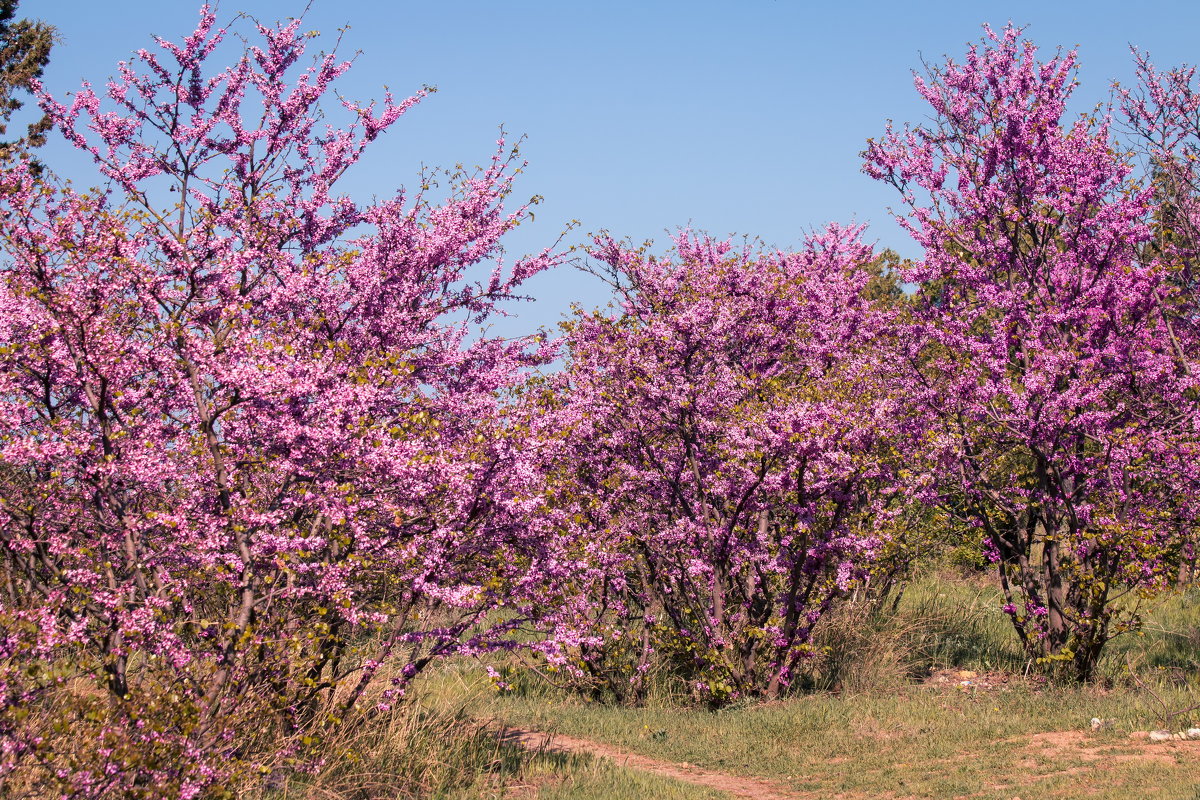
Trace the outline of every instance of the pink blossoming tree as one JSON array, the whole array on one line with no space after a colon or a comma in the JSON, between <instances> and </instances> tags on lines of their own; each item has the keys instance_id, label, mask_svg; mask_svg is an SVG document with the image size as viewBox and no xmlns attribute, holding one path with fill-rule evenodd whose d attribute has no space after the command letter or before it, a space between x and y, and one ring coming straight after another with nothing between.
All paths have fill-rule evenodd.
<instances>
[{"instance_id":1,"label":"pink blossoming tree","mask_svg":"<svg viewBox=\"0 0 1200 800\"><path fill-rule=\"evenodd\" d=\"M588 589L595 641L584 641L581 664L602 677L633 680L620 694L634 701L645 688L639 682L656 648L680 664L700 695L715 704L739 697L778 696L794 681L811 650L814 627L835 599L862 578L886 539L897 477L894 451L899 405L876 378L890 328L889 314L863 298L870 252L855 229L832 227L795 253L771 252L683 233L670 256L656 257L602 237L592 252L619 295L620 314L582 313L568 325L569 362L559 388L562 405L553 421L576 445L567 455L566 505L570 527L604 559L603 579Z\"/></svg>"},{"instance_id":2,"label":"pink blossoming tree","mask_svg":"<svg viewBox=\"0 0 1200 800\"><path fill-rule=\"evenodd\" d=\"M368 695L384 708L432 657L504 646L525 612L544 607L555 575L569 571L554 540L523 521L538 475L504 419L503 390L550 353L538 341L479 338L472 332L525 278L557 262L549 251L505 265L499 239L526 218L526 208L503 210L518 163L502 141L488 166L453 178L450 196L438 202L423 191L361 205L337 192L337 182L368 145L423 96L369 105L328 101L348 63L329 53L306 61L301 22L253 27L258 37L224 70L212 66L228 36L206 6L194 34L138 53L100 93L85 85L67 105L43 95L43 104L63 134L93 157L109 188L92 194L34 179L25 163L0 175L4 259L0 264L0 551L6 583L0 601L0 772L46 763L42 778L70 797L198 795L249 769L269 770L289 755L300 760L323 728L354 712ZM103 694L82 690L55 724L70 726L71 738L36 728L28 710L49 692L79 689L91 679ZM282 733L292 749L254 749L261 731ZM511 611L502 621L485 615L502 604Z\"/></svg>"},{"instance_id":3,"label":"pink blossoming tree","mask_svg":"<svg viewBox=\"0 0 1200 800\"><path fill-rule=\"evenodd\" d=\"M1150 238L1151 191L1130 181L1132 166L1117 151L1103 110L1067 121L1066 105L1076 81L1074 51L1040 62L1035 47L1011 26L971 46L962 64L952 60L915 81L918 91L931 107L932 124L889 131L865 151L867 173L895 185L910 213L902 220L926 254L904 277L922 286L908 351L908 391L936 432L929 444L942 459L944 479L962 486L968 519L983 529L1004 589L1007 612L1030 657L1084 679L1090 677L1106 640L1136 622L1136 603L1125 603L1168 582L1191 524L1197 464L1192 407L1185 399L1196 385L1160 311L1169 288L1163 263L1142 260L1142 247Z\"/></svg>"}]
</instances>

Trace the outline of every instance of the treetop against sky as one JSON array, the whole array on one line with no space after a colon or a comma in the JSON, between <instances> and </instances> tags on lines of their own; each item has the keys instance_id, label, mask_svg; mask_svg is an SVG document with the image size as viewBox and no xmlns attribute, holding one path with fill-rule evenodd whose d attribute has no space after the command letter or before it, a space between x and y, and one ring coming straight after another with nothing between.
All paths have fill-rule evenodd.
<instances>
[{"instance_id":1,"label":"treetop against sky","mask_svg":"<svg viewBox=\"0 0 1200 800\"><path fill-rule=\"evenodd\" d=\"M979 38L982 23L1028 25L1027 34L1045 50L1078 44L1083 85L1073 98L1079 112L1107 98L1110 81L1133 79L1130 44L1148 51L1161 66L1197 60L1193 33L1200 11L1193 3L1156 1L1132 6L1113 2L833 3L769 1L560 3L547 0L507 3L455 0L434 3L315 0L305 18L305 28L322 32L321 47L332 47L340 33L343 53L362 52L342 89L359 101L382 96L384 86L405 97L426 84L440 88L376 145L370 157L347 178L346 190L356 196L387 195L398 185L416 186L420 169L487 162L500 124L513 136L528 136L523 152L530 165L516 186L517 196L543 195L535 220L514 233L508 246L514 256L543 248L574 218L582 224L566 241L585 242L587 232L606 228L618 236L666 241L670 232L685 224L718 235L746 233L783 247L796 247L808 232L833 220L867 223L867 238L911 256L920 252L887 213L895 195L859 172L865 139L878 135L887 119L920 121L926 114L912 88L912 71ZM118 62L149 43L151 33L175 40L193 28L196 10L192 2L54 0L21 9L56 26L62 36L44 80L49 90L60 97L86 79L101 87ZM513 309L520 317L499 324L516 332L555 323L570 302L603 303L606 289L584 274L563 270L541 276L530 285L540 303ZM268 22L301 13L303 0L221 0L217 15L225 21L241 11ZM94 174L82 156L58 144L46 156L59 172L87 184Z\"/></svg>"}]
</instances>

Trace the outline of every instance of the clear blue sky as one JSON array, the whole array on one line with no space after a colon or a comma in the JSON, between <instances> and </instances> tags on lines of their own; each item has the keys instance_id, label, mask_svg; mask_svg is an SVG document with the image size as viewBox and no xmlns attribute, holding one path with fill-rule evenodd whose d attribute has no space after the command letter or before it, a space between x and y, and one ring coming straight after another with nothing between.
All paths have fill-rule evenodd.
<instances>
[{"instance_id":1,"label":"clear blue sky","mask_svg":"<svg viewBox=\"0 0 1200 800\"><path fill-rule=\"evenodd\" d=\"M398 95L432 83L440 90L406 116L348 179L349 192L370 196L413 183L421 165L479 164L490 156L498 125L528 137L524 152L531 165L517 186L517 196L544 195L535 224L521 229L508 245L510 251L533 251L554 240L570 218L583 223L570 241L602 228L638 241L651 237L664 245L670 230L689 224L716 234L751 234L779 247L795 246L807 231L833 220L867 222L869 237L908 255L918 254L887 212L893 192L861 175L859 154L867 137L881 134L886 120L918 121L926 115L912 88L911 70L948 54L958 57L983 24L1022 23L1043 49L1079 45L1082 64L1081 109L1107 97L1109 82L1131 78L1130 43L1149 51L1160 66L1200 61L1197 2L971 2L809 2L777 0L598 2L551 0L495 2L376 0L315 0L304 25L329 36L348 23L342 48L363 51L340 91L356 100L377 97L386 84ZM62 37L44 82L59 97L86 78L101 85L117 62L158 35L177 40L193 28L198 3L181 0L24 0L20 12L57 25ZM513 333L556 322L572 301L596 306L606 298L595 280L571 270L539 278L530 289L540 299L502 327ZM240 11L271 21L299 13L303 0L220 0L221 19ZM53 167L85 184L94 180L86 163L55 150Z\"/></svg>"}]
</instances>

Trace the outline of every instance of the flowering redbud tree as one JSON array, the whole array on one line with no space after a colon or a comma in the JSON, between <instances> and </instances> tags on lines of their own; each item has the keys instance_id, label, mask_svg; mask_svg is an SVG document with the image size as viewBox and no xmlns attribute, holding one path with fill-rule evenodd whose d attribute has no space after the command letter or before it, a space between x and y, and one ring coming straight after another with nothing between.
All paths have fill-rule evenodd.
<instances>
[{"instance_id":1,"label":"flowering redbud tree","mask_svg":"<svg viewBox=\"0 0 1200 800\"><path fill-rule=\"evenodd\" d=\"M585 669L607 660L625 664L634 701L655 647L682 661L699 695L716 704L737 697L778 696L795 680L812 647L813 629L833 601L863 576L885 540L896 478L892 437L900 419L895 403L875 377L891 318L863 297L870 254L855 228L830 227L795 253L771 252L683 233L665 258L601 237L591 253L618 294L621 314L582 313L568 325L569 366L562 378L557 424L574 442L569 520L580 542L598 543L606 578L590 592L595 639L581 649ZM611 647L628 649L624 657L611 657Z\"/></svg>"},{"instance_id":2,"label":"flowering redbud tree","mask_svg":"<svg viewBox=\"0 0 1200 800\"><path fill-rule=\"evenodd\" d=\"M1200 368L1200 90L1195 67L1186 65L1164 71L1157 70L1145 53L1135 53L1139 83L1134 89L1118 88L1125 124L1143 158L1155 191L1152 212L1152 239L1144 253L1143 260L1153 260L1163 270L1165 282L1157 294L1162 321L1176 357L1183 370L1193 377ZM1180 579L1196 578L1196 530L1190 531L1187 559L1181 566ZM1194 404L1200 397L1193 389L1184 400ZM1194 487L1188 493L1194 496L1198 488Z\"/></svg>"},{"instance_id":3,"label":"flowering redbud tree","mask_svg":"<svg viewBox=\"0 0 1200 800\"><path fill-rule=\"evenodd\" d=\"M3 259L0 263L0 718L0 774L38 763L64 797L199 795L234 779L238 770L271 770L279 748L256 749L256 734L290 735L296 760L331 725L365 702L385 708L432 657L497 647L553 581L556 545L523 522L536 473L504 420L503 390L550 353L537 341L482 338L473 332L529 276L557 262L549 251L505 265L500 259L499 240L527 216L526 208L502 209L520 162L502 141L489 165L454 179L449 196L437 201L426 190L360 205L337 191L338 178L422 95L368 105L329 99L348 63L329 53L307 60L300 21L253 28L241 57L223 69L212 64L230 39L206 6L194 34L138 53L99 94L86 84L67 105L42 97L60 132L93 157L109 188L89 193L34 179L25 163L1 175ZM38 703L66 690L76 699L51 720ZM502 619L484 616L500 605L512 610Z\"/></svg>"},{"instance_id":4,"label":"flowering redbud tree","mask_svg":"<svg viewBox=\"0 0 1200 800\"><path fill-rule=\"evenodd\" d=\"M924 260L906 270L905 279L922 285L910 341L908 393L931 422L930 447L942 458L944 481L960 484L969 521L983 529L990 556L998 565L1008 613L1030 657L1084 680L1091 676L1105 641L1137 620L1134 599L1168 582L1195 511L1187 502L1198 465L1185 395L1195 388L1159 311L1165 286L1163 266L1138 260L1148 238L1151 192L1130 182L1131 167L1114 148L1107 118L1098 113L1064 119L1077 72L1074 51L1040 62L1034 46L1011 26L971 46L962 64L952 60L915 80L918 91L931 107L932 123L888 132L865 151L866 172L897 187L911 214L902 221L925 251Z\"/></svg>"}]
</instances>

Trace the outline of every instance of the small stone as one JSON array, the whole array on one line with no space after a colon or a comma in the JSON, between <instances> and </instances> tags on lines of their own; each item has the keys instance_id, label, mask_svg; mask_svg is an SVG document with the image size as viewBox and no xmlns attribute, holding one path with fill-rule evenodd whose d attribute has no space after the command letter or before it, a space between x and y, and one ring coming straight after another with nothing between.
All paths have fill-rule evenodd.
<instances>
[{"instance_id":1,"label":"small stone","mask_svg":"<svg viewBox=\"0 0 1200 800\"><path fill-rule=\"evenodd\" d=\"M1159 730L1154 730L1149 732L1149 740L1157 742L1171 741L1174 735L1170 730Z\"/></svg>"},{"instance_id":2,"label":"small stone","mask_svg":"<svg viewBox=\"0 0 1200 800\"><path fill-rule=\"evenodd\" d=\"M1112 719L1099 718L1093 717L1090 722L1090 726L1093 731L1103 730L1112 728L1116 721Z\"/></svg>"},{"instance_id":3,"label":"small stone","mask_svg":"<svg viewBox=\"0 0 1200 800\"><path fill-rule=\"evenodd\" d=\"M1191 740L1196 740L1200 739L1200 728L1188 728L1185 732L1186 737Z\"/></svg>"},{"instance_id":4,"label":"small stone","mask_svg":"<svg viewBox=\"0 0 1200 800\"><path fill-rule=\"evenodd\" d=\"M1177 732L1172 735L1172 740L1181 740L1185 739L1185 734L1181 732Z\"/></svg>"}]
</instances>

